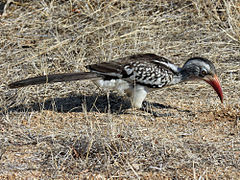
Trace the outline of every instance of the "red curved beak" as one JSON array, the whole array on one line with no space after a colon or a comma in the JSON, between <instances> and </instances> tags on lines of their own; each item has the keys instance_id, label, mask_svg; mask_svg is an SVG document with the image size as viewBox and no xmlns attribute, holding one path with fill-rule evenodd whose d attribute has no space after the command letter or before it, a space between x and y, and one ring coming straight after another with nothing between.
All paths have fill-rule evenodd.
<instances>
[{"instance_id":1,"label":"red curved beak","mask_svg":"<svg viewBox=\"0 0 240 180\"><path fill-rule=\"evenodd\" d=\"M216 74L213 75L215 76L208 76L204 78L204 82L205 81L209 84L211 85L218 95L222 103L223 103L223 94L220 82Z\"/></svg>"}]
</instances>

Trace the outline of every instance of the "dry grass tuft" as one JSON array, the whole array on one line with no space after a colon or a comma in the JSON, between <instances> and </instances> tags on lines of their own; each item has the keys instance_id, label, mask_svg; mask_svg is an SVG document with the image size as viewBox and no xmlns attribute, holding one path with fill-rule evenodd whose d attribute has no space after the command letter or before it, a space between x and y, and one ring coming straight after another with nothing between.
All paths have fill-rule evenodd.
<instances>
[{"instance_id":1,"label":"dry grass tuft","mask_svg":"<svg viewBox=\"0 0 240 180\"><path fill-rule=\"evenodd\" d=\"M33 1L15 0L5 9L4 16L0 16L0 45L1 49L0 64L0 111L0 178L10 179L29 178L50 178L67 179L80 178L112 179L116 178L131 179L238 179L240 170L240 133L239 128L240 110L240 60L240 30L240 4L233 0L181 1L142 0L136 1L120 0L106 1L101 0L83 1ZM202 83L189 83L166 88L162 90L153 92L147 99L152 110L163 115L162 117L153 117L150 113L134 110L126 110L130 107L128 100L114 93L110 94L110 100L108 100L105 93L98 89L90 82L79 82L48 84L23 88L11 91L6 85L10 82L38 75L53 73L85 71L84 65L110 60L132 54L147 52L155 53L170 59L177 64L182 65L187 58L194 56L201 56L210 59L215 63L222 83L224 94L224 105L219 101L211 88Z\"/></svg>"}]
</instances>

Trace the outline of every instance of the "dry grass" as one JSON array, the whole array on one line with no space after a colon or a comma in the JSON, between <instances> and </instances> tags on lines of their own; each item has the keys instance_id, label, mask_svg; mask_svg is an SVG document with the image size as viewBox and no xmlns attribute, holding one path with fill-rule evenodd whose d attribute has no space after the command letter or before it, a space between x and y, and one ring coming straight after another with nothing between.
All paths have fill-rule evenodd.
<instances>
[{"instance_id":1,"label":"dry grass","mask_svg":"<svg viewBox=\"0 0 240 180\"><path fill-rule=\"evenodd\" d=\"M231 0L162 1L158 0L149 1L145 0L140 1L118 0L106 1L100 0L86 1L54 1L40 0L28 1L20 0L12 3L0 20L0 43L1 47L0 66L0 106L1 110L0 119L0 179L37 178L41 179L56 178L60 179L89 178L103 179L107 178L138 179L238 179L240 175L240 99L240 35L240 5L237 1ZM104 92L100 91L90 82L59 83L48 85L35 86L14 90L8 89L7 84L13 81L48 73L83 71L86 64L106 61L132 54L150 52L166 57L180 65L188 58L194 56L201 56L212 60L217 67L224 91L224 104L221 104L213 90L204 83L189 83L175 86L151 93L146 100L151 103L150 108L157 112L162 113L164 117L154 117L150 113L133 110L128 110L129 102L117 94L111 93L109 103Z\"/></svg>"}]
</instances>

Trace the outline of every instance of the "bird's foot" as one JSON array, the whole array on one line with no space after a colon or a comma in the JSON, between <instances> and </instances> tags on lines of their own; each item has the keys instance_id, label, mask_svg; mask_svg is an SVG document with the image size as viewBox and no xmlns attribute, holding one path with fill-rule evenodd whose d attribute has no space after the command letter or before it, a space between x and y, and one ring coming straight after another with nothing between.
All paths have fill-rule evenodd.
<instances>
[{"instance_id":1,"label":"bird's foot","mask_svg":"<svg viewBox=\"0 0 240 180\"><path fill-rule=\"evenodd\" d=\"M123 114L129 114L139 116L147 116L148 114L145 110L144 113L141 109L135 108L132 108L124 110Z\"/></svg>"},{"instance_id":2,"label":"bird's foot","mask_svg":"<svg viewBox=\"0 0 240 180\"><path fill-rule=\"evenodd\" d=\"M151 104L145 101L144 101L141 108L139 109L145 112L149 113L155 117L168 117L174 115L171 113L159 113L153 110Z\"/></svg>"}]
</instances>

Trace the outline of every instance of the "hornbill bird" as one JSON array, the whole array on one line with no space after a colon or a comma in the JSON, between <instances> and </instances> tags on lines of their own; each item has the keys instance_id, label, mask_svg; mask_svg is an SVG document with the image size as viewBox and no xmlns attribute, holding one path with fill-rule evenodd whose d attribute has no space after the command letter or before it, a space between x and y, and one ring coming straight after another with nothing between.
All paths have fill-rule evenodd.
<instances>
[{"instance_id":1,"label":"hornbill bird","mask_svg":"<svg viewBox=\"0 0 240 180\"><path fill-rule=\"evenodd\" d=\"M17 88L32 85L47 83L82 80L91 80L99 87L108 89L117 90L118 92L126 94L131 100L133 107L141 109L142 103L149 92L186 81L203 80L212 86L220 98L221 102L223 102L223 94L219 79L216 74L216 70L212 62L202 57L189 58L181 68L175 65L170 61L154 54L138 54L118 59L114 61L99 63L86 66L86 68L90 70L90 72L81 72L57 74L52 74L43 76L39 76L22 80L9 84L9 88Z\"/></svg>"}]
</instances>

